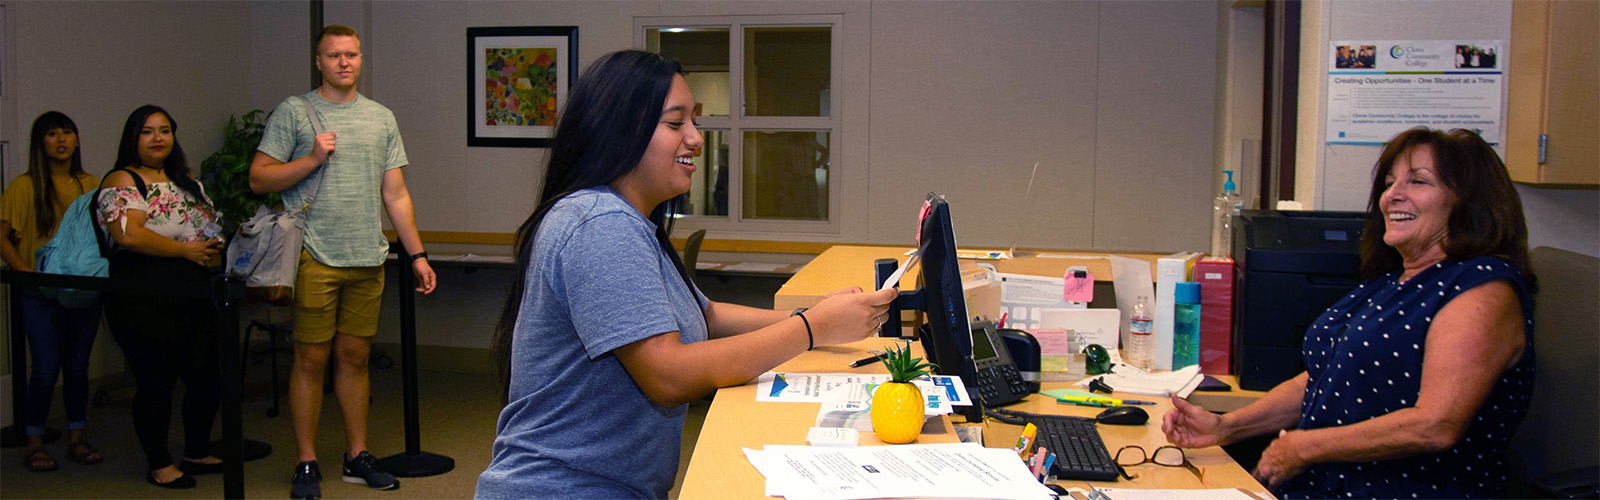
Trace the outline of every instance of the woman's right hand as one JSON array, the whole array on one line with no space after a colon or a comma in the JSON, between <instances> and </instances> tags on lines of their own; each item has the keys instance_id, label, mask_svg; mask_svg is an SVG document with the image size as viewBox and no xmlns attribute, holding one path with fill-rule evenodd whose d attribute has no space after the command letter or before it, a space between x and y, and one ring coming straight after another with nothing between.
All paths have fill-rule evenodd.
<instances>
[{"instance_id":1,"label":"woman's right hand","mask_svg":"<svg viewBox=\"0 0 1600 500\"><path fill-rule=\"evenodd\" d=\"M181 257L203 267L207 265L210 258L220 252L222 245L222 240L219 238L191 241L182 243L183 249Z\"/></svg>"},{"instance_id":2,"label":"woman's right hand","mask_svg":"<svg viewBox=\"0 0 1600 500\"><path fill-rule=\"evenodd\" d=\"M847 289L832 293L815 306L808 309L804 314L812 329L814 345L818 346L843 344L860 340L874 334L887 319L888 307L899 294L898 288L889 288L881 291L863 292L858 289Z\"/></svg>"},{"instance_id":3,"label":"woman's right hand","mask_svg":"<svg viewBox=\"0 0 1600 500\"><path fill-rule=\"evenodd\" d=\"M1226 444L1223 417L1191 404L1174 394L1171 398L1174 409L1166 414L1163 419L1162 429L1169 442L1181 447L1192 448Z\"/></svg>"}]
</instances>

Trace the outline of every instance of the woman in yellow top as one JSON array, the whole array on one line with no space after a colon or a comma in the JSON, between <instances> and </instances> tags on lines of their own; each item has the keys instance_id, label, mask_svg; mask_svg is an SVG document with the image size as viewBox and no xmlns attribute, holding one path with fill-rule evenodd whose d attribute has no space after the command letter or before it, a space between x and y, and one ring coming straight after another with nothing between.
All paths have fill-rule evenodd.
<instances>
[{"instance_id":1,"label":"woman in yellow top","mask_svg":"<svg viewBox=\"0 0 1600 500\"><path fill-rule=\"evenodd\" d=\"M87 364L101 316L100 304L71 310L31 288L21 290L23 305L22 317L33 362L24 402L24 426L27 437L26 467L34 471L56 470L60 464L44 449L42 437L58 374L65 369L63 395L69 430L68 458L84 464L100 463L104 457L84 439L87 399ZM52 238L64 213L73 200L97 187L100 179L83 171L78 145L77 127L69 117L57 111L48 111L34 121L29 142L29 157L27 172L15 178L6 188L0 200L0 257L10 269L35 272L35 252Z\"/></svg>"}]
</instances>

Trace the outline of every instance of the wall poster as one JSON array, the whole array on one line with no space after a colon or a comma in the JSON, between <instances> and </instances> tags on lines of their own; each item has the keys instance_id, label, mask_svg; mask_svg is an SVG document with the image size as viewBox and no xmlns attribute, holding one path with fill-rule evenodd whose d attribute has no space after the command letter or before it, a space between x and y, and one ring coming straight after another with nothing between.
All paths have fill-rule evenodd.
<instances>
[{"instance_id":1,"label":"wall poster","mask_svg":"<svg viewBox=\"0 0 1600 500\"><path fill-rule=\"evenodd\" d=\"M1454 41L1447 40L1413 40L1409 41L1334 41L1330 45L1326 139L1327 144L1379 145L1406 129L1422 126L1445 130L1460 128L1477 131L1488 143L1498 144L1503 136L1504 43L1499 40Z\"/></svg>"}]
</instances>

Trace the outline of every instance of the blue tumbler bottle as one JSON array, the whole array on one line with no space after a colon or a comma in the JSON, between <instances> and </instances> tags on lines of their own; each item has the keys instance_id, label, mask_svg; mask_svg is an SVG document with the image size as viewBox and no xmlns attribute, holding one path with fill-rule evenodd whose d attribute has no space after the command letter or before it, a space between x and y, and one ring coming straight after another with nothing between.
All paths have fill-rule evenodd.
<instances>
[{"instance_id":1,"label":"blue tumbler bottle","mask_svg":"<svg viewBox=\"0 0 1600 500\"><path fill-rule=\"evenodd\" d=\"M1195 282L1176 283L1175 298L1174 331L1172 369L1174 370L1198 364L1200 312L1200 284Z\"/></svg>"}]
</instances>

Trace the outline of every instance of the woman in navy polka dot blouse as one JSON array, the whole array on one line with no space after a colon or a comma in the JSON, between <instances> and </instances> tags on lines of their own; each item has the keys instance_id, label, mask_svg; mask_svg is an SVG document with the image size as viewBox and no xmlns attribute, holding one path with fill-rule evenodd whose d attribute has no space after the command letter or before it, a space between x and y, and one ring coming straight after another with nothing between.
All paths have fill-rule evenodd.
<instances>
[{"instance_id":1,"label":"woman in navy polka dot blouse","mask_svg":"<svg viewBox=\"0 0 1600 500\"><path fill-rule=\"evenodd\" d=\"M1302 353L1307 371L1275 387L1265 397L1241 410L1218 416L1173 397L1175 409L1164 417L1163 429L1171 442L1188 447L1216 445L1276 433L1252 475L1285 498L1489 498L1505 494L1507 442L1528 410L1534 376L1532 333L1534 279L1526 246L1526 227L1519 198L1499 157L1477 133L1416 128L1399 134L1386 146L1376 166L1361 247L1363 272L1370 279L1328 309L1306 332Z\"/></svg>"}]
</instances>

